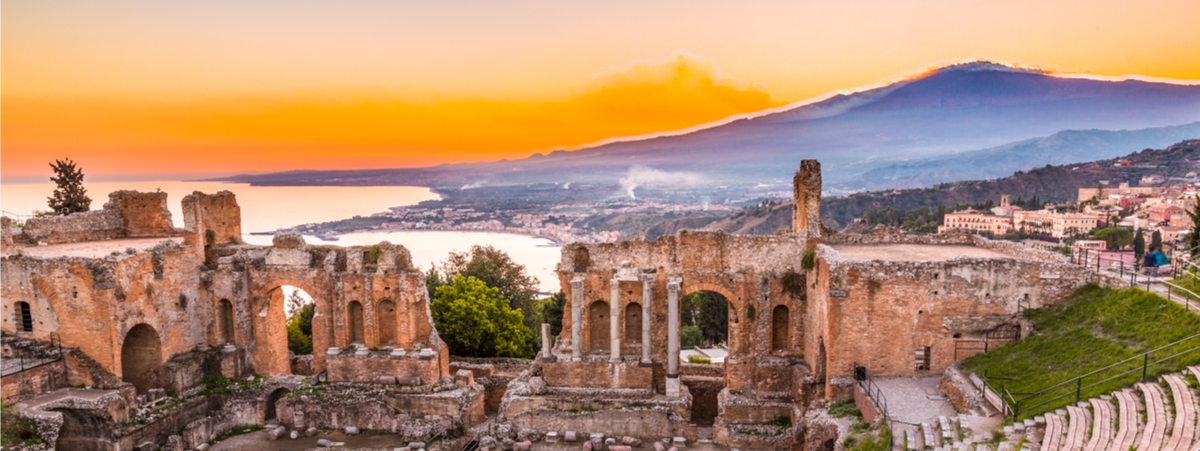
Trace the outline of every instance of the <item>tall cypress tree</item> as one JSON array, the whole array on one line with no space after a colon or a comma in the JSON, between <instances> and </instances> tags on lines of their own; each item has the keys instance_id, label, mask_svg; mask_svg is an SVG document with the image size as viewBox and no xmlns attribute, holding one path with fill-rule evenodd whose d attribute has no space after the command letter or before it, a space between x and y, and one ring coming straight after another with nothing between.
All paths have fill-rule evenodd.
<instances>
[{"instance_id":1,"label":"tall cypress tree","mask_svg":"<svg viewBox=\"0 0 1200 451\"><path fill-rule=\"evenodd\" d=\"M75 162L68 158L66 161L57 160L50 165L56 175L50 179L57 184L52 197L48 197L48 205L54 214L65 215L78 212L87 212L90 208L91 200L86 194L86 190L83 186L84 175L79 167L77 168Z\"/></svg>"},{"instance_id":2,"label":"tall cypress tree","mask_svg":"<svg viewBox=\"0 0 1200 451\"><path fill-rule=\"evenodd\" d=\"M1136 257L1140 261L1141 258L1145 253L1146 244L1143 232L1143 230L1139 228L1135 233L1133 243L1133 250Z\"/></svg>"}]
</instances>

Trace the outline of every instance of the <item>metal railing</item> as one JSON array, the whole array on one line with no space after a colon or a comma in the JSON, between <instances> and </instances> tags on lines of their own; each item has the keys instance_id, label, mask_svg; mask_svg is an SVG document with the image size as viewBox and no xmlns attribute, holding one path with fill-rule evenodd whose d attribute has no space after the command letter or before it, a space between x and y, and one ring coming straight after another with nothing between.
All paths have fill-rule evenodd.
<instances>
[{"instance_id":1,"label":"metal railing","mask_svg":"<svg viewBox=\"0 0 1200 451\"><path fill-rule=\"evenodd\" d=\"M890 426L891 417L888 411L887 401L882 391L869 376L865 367L853 363L852 369L855 381L859 388L862 389L865 395L875 406L884 421L885 427L889 429L888 438L887 449L891 449L894 443L895 438Z\"/></svg>"},{"instance_id":2,"label":"metal railing","mask_svg":"<svg viewBox=\"0 0 1200 451\"><path fill-rule=\"evenodd\" d=\"M49 336L50 342L50 346L48 350L44 350L33 356L27 356L23 353L16 357L4 359L0 367L0 376L7 376L19 373L62 360L64 354L62 348L61 339L58 333L51 332Z\"/></svg>"},{"instance_id":3,"label":"metal railing","mask_svg":"<svg viewBox=\"0 0 1200 451\"><path fill-rule=\"evenodd\" d=\"M1140 353L1134 356L1062 382L1033 392L1010 392L1003 386L998 390L992 389L998 394L1002 394L1004 403L1013 419L1020 419L1021 415L1029 416L1028 412L1040 413L1052 409L1036 410L1045 406L1060 407L1055 404L1074 397L1074 403L1084 400L1084 393L1089 393L1093 391L1110 392L1139 381L1144 382L1153 376L1182 369L1179 358L1185 356L1200 355L1200 332L1163 346ZM988 387L992 387L985 374L984 380ZM1067 400L1063 405L1071 403Z\"/></svg>"}]
</instances>

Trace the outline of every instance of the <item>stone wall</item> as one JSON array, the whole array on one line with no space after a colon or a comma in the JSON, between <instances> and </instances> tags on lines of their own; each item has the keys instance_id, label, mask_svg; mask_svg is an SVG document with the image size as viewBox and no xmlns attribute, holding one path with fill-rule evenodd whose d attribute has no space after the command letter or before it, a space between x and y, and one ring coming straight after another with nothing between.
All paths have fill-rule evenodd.
<instances>
[{"instance_id":1,"label":"stone wall","mask_svg":"<svg viewBox=\"0 0 1200 451\"><path fill-rule=\"evenodd\" d=\"M31 241L52 244L113 239L124 237L124 232L122 218L120 212L115 210L95 210L62 216L37 217L27 219L22 233Z\"/></svg>"},{"instance_id":2,"label":"stone wall","mask_svg":"<svg viewBox=\"0 0 1200 451\"><path fill-rule=\"evenodd\" d=\"M167 193L161 192L141 192L130 190L115 191L109 194L109 201L104 206L104 210L118 210L121 214L122 226L125 237L154 237L171 236L175 234L174 224L167 203Z\"/></svg>"},{"instance_id":3,"label":"stone wall","mask_svg":"<svg viewBox=\"0 0 1200 451\"><path fill-rule=\"evenodd\" d=\"M52 244L104 240L131 237L164 237L176 235L167 205L166 193L158 192L141 192L126 190L109 193L109 201L101 209L61 216L37 217L26 220L23 234L28 241Z\"/></svg>"},{"instance_id":4,"label":"stone wall","mask_svg":"<svg viewBox=\"0 0 1200 451\"><path fill-rule=\"evenodd\" d=\"M542 366L544 380L549 386L566 387L593 387L653 389L652 368L642 367L635 362L610 363L605 361L578 362L546 363Z\"/></svg>"},{"instance_id":5,"label":"stone wall","mask_svg":"<svg viewBox=\"0 0 1200 451\"><path fill-rule=\"evenodd\" d=\"M67 369L64 360L59 360L3 377L0 381L3 405L8 406L12 405L19 401L56 390L67 386Z\"/></svg>"},{"instance_id":6,"label":"stone wall","mask_svg":"<svg viewBox=\"0 0 1200 451\"><path fill-rule=\"evenodd\" d=\"M339 351L335 354L332 348L326 358L328 377L331 382L360 382L377 383L380 376L390 376L398 378L418 378L422 384L433 384L445 376L442 369L443 361L449 358L448 351L443 349L441 353L430 352L424 353L416 351L407 352L384 350L373 352L367 349L345 352Z\"/></svg>"},{"instance_id":7,"label":"stone wall","mask_svg":"<svg viewBox=\"0 0 1200 451\"><path fill-rule=\"evenodd\" d=\"M242 242L240 208L237 203L235 195L229 191L221 191L211 195L196 191L182 199L182 203L184 219L184 227L189 233L189 243L200 246L229 244Z\"/></svg>"}]
</instances>

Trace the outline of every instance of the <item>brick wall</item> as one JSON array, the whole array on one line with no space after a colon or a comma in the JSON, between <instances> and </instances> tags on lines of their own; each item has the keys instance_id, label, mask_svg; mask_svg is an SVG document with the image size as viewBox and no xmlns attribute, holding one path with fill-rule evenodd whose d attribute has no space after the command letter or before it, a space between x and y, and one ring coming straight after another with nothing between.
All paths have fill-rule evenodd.
<instances>
[{"instance_id":1,"label":"brick wall","mask_svg":"<svg viewBox=\"0 0 1200 451\"><path fill-rule=\"evenodd\" d=\"M67 386L67 369L63 359L53 362L0 378L0 390L3 404L7 406L23 400L59 389Z\"/></svg>"}]
</instances>

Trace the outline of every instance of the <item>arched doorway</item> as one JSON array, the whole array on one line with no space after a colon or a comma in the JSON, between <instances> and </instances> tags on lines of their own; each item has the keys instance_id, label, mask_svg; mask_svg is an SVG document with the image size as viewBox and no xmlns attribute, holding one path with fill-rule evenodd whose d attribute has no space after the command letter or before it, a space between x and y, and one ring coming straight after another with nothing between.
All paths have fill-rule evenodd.
<instances>
[{"instance_id":1,"label":"arched doorway","mask_svg":"<svg viewBox=\"0 0 1200 451\"><path fill-rule=\"evenodd\" d=\"M364 331L364 318L363 307L361 303L357 301L351 301L348 306L348 334L350 343L365 344Z\"/></svg>"},{"instance_id":2,"label":"arched doorway","mask_svg":"<svg viewBox=\"0 0 1200 451\"><path fill-rule=\"evenodd\" d=\"M232 303L226 299L221 299L218 304L218 332L220 344L235 344L234 327L234 312Z\"/></svg>"},{"instance_id":3,"label":"arched doorway","mask_svg":"<svg viewBox=\"0 0 1200 451\"><path fill-rule=\"evenodd\" d=\"M772 314L771 337L771 352L776 353L785 353L789 350L790 346L789 312L787 307L783 305L777 305L773 310Z\"/></svg>"},{"instance_id":4,"label":"arched doorway","mask_svg":"<svg viewBox=\"0 0 1200 451\"><path fill-rule=\"evenodd\" d=\"M397 316L395 303L390 300L382 300L376 306L376 311L378 330L378 341L377 346L383 347L386 346L398 346L397 337Z\"/></svg>"},{"instance_id":5,"label":"arched doorway","mask_svg":"<svg viewBox=\"0 0 1200 451\"><path fill-rule=\"evenodd\" d=\"M163 387L161 374L162 368L161 343L158 333L154 328L146 324L138 324L128 331L122 344L121 361L122 380L131 383L137 390L137 394L145 393L152 388L159 388Z\"/></svg>"},{"instance_id":6,"label":"arched doorway","mask_svg":"<svg viewBox=\"0 0 1200 451\"><path fill-rule=\"evenodd\" d=\"M730 304L727 298L720 293L708 290L700 290L688 294L682 298L680 313L681 317L681 345L683 349L698 347L715 347L728 341L729 317L729 308Z\"/></svg>"},{"instance_id":7,"label":"arched doorway","mask_svg":"<svg viewBox=\"0 0 1200 451\"><path fill-rule=\"evenodd\" d=\"M638 303L629 303L626 308L624 317L625 331L625 338L626 344L633 345L641 344L642 338L642 306Z\"/></svg>"},{"instance_id":8,"label":"arched doorway","mask_svg":"<svg viewBox=\"0 0 1200 451\"><path fill-rule=\"evenodd\" d=\"M609 352L611 349L610 336L610 310L608 302L597 300L590 305L588 317L590 345L590 352Z\"/></svg>"},{"instance_id":9,"label":"arched doorway","mask_svg":"<svg viewBox=\"0 0 1200 451\"><path fill-rule=\"evenodd\" d=\"M312 356L314 347L312 322L315 315L315 304L311 296L301 288L284 284L281 289L285 296L284 308L287 320L287 344L289 355L288 369L291 374L304 375L313 375L312 359L304 356Z\"/></svg>"},{"instance_id":10,"label":"arched doorway","mask_svg":"<svg viewBox=\"0 0 1200 451\"><path fill-rule=\"evenodd\" d=\"M282 399L291 391L285 388L280 388L271 392L266 399L264 409L264 423L270 423L278 420L277 404Z\"/></svg>"}]
</instances>

